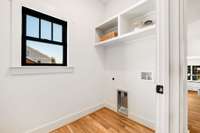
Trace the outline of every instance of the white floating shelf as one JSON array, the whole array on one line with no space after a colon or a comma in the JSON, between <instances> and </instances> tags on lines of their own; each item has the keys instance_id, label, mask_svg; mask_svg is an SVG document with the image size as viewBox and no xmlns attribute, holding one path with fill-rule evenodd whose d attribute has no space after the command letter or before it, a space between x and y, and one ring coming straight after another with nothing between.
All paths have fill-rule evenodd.
<instances>
[{"instance_id":1,"label":"white floating shelf","mask_svg":"<svg viewBox=\"0 0 200 133\"><path fill-rule=\"evenodd\" d=\"M123 16L126 17L130 19L135 18L142 15L152 11L155 10L155 2L154 4L152 0L141 0L135 4L127 9L123 11L119 14L119 16Z\"/></svg>"},{"instance_id":2,"label":"white floating shelf","mask_svg":"<svg viewBox=\"0 0 200 133\"><path fill-rule=\"evenodd\" d=\"M121 42L129 41L133 40L149 35L155 34L156 32L156 25L147 26L138 30L134 31L132 25L135 20L136 19L152 12L154 12L155 8L155 3L154 3L150 0L141 0L129 8L123 11L117 15L105 21L97 26L96 27L95 29L96 33L96 39L95 46L106 46L114 44ZM113 38L105 41L100 41L100 36L110 32L117 32L118 34L119 35Z\"/></svg>"},{"instance_id":3,"label":"white floating shelf","mask_svg":"<svg viewBox=\"0 0 200 133\"><path fill-rule=\"evenodd\" d=\"M115 38L110 39L105 41L99 42L96 43L95 46L108 46L114 44L118 44L124 42L136 40L143 37L150 35L154 35L156 32L156 27L154 24L153 26L149 26L145 28L135 31L131 32Z\"/></svg>"}]
</instances>

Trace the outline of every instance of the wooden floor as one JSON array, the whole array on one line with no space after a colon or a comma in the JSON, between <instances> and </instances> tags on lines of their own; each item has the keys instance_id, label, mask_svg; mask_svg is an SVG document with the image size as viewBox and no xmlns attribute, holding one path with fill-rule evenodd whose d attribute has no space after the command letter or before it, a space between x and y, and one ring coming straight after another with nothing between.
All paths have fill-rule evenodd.
<instances>
[{"instance_id":1,"label":"wooden floor","mask_svg":"<svg viewBox=\"0 0 200 133\"><path fill-rule=\"evenodd\" d=\"M188 94L189 109L189 127L190 133L200 133L200 96L197 95L197 92L192 92L191 90Z\"/></svg>"},{"instance_id":2,"label":"wooden floor","mask_svg":"<svg viewBox=\"0 0 200 133\"><path fill-rule=\"evenodd\" d=\"M64 126L56 130L51 132L52 133L154 133L154 131L143 126L120 115L108 109L104 108L94 113L80 119L70 124Z\"/></svg>"}]
</instances>

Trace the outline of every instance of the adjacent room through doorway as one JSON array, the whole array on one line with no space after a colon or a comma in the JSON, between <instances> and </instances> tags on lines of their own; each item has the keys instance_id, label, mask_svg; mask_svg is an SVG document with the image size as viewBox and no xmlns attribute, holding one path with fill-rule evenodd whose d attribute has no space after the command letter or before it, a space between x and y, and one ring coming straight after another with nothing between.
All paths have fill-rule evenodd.
<instances>
[{"instance_id":1,"label":"adjacent room through doorway","mask_svg":"<svg viewBox=\"0 0 200 133\"><path fill-rule=\"evenodd\" d=\"M187 77L188 103L188 125L190 132L191 133L200 133L200 51L200 31L199 27L200 23L200 13L199 15L200 9L200 1L196 0L188 0L186 1L187 5L186 15L187 21Z\"/></svg>"}]
</instances>

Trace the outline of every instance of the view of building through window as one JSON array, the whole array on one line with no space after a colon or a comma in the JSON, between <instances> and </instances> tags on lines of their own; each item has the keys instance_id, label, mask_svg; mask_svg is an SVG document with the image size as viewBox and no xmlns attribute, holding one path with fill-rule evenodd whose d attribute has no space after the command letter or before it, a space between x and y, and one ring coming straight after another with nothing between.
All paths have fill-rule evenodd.
<instances>
[{"instance_id":1,"label":"view of building through window","mask_svg":"<svg viewBox=\"0 0 200 133\"><path fill-rule=\"evenodd\" d=\"M63 47L58 45L53 45L45 43L36 42L32 41L27 41L27 46L26 48L28 55L26 55L26 60L27 58L26 62L29 63L53 63L53 64L57 63L61 64L63 60L63 56L62 58L63 52Z\"/></svg>"}]
</instances>

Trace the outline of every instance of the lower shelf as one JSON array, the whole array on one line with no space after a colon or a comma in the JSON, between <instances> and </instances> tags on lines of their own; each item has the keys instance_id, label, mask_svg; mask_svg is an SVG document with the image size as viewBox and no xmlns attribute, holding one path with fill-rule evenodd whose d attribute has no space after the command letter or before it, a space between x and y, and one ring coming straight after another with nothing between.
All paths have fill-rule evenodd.
<instances>
[{"instance_id":1,"label":"lower shelf","mask_svg":"<svg viewBox=\"0 0 200 133\"><path fill-rule=\"evenodd\" d=\"M114 38L104 41L96 43L95 46L107 46L119 43L119 42L123 42L136 40L143 37L150 35L152 35L156 33L156 26L154 25L152 26L150 26L137 31L135 31L119 36L115 38Z\"/></svg>"}]
</instances>

